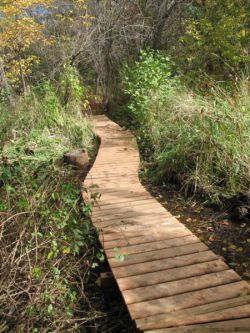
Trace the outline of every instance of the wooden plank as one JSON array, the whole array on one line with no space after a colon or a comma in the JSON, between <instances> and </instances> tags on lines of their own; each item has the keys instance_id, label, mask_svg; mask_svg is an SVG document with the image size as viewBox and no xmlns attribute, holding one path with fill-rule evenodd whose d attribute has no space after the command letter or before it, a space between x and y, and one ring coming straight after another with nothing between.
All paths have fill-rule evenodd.
<instances>
[{"instance_id":1,"label":"wooden plank","mask_svg":"<svg viewBox=\"0 0 250 333\"><path fill-rule=\"evenodd\" d=\"M120 153L118 152L125 154L125 156L129 154L128 153L132 152L137 155L138 153L138 152L135 148L132 142L128 140L127 141L127 142L124 146L120 141L118 146L117 144L111 147L108 145L106 145L102 144L101 148L102 146L101 152L102 152L106 155L107 153L110 154L110 150L112 155L113 155L115 151L115 153Z\"/></svg>"},{"instance_id":2,"label":"wooden plank","mask_svg":"<svg viewBox=\"0 0 250 333\"><path fill-rule=\"evenodd\" d=\"M112 169L116 163L117 161L118 158L119 160L119 165L124 166L134 166L138 165L138 169L139 167L140 160L135 155L130 157L131 158L126 158L126 156L125 155L123 159L121 154L117 154L117 158L116 159L108 157L107 156L103 158L102 156L98 156L98 158L96 164L96 169L102 169L106 166L108 168Z\"/></svg>"},{"instance_id":3,"label":"wooden plank","mask_svg":"<svg viewBox=\"0 0 250 333\"><path fill-rule=\"evenodd\" d=\"M122 147L118 146L108 147L110 146L101 145L101 150L100 148L97 156L99 160L100 159L103 157L105 161L109 161L109 158L114 160L117 162L116 156L122 156L124 157L124 161L129 160L133 157L139 158L139 155L137 150L133 147L133 143L132 142L126 146L127 147L123 146ZM108 156L108 160L107 158Z\"/></svg>"},{"instance_id":4,"label":"wooden plank","mask_svg":"<svg viewBox=\"0 0 250 333\"><path fill-rule=\"evenodd\" d=\"M129 166L128 168L120 169L114 169L112 173L112 174L106 171L105 168L102 170L94 170L94 173L92 173L86 178L84 182L86 186L86 181L88 182L92 182L95 184L101 184L106 185L109 181L114 183L119 182L124 182L124 180L128 178L128 179L137 180L138 184L139 185L143 188L144 188L141 184L138 177L138 171L136 171L136 168L132 169L134 170L129 170L129 176L128 173L126 176L123 174L128 172L127 169L130 168ZM106 179L106 184L105 182Z\"/></svg>"},{"instance_id":5,"label":"wooden plank","mask_svg":"<svg viewBox=\"0 0 250 333\"><path fill-rule=\"evenodd\" d=\"M141 242L137 243L138 238L142 238L145 236L153 236L163 235L167 238L162 238L165 239L175 238L171 236L176 234L177 232L181 233L181 237L183 235L182 231L186 232L186 236L192 234L186 227L178 222L179 223L174 223L168 224L168 229L164 226L154 226L143 228L145 227L141 227L142 230L140 230L140 235L135 235L134 230L125 232L115 232L112 234L105 235L104 240L105 238L105 242L107 242L115 240L124 239L124 238L128 239L130 244L129 245L137 244L141 244ZM174 220L171 218L167 219L166 218L166 222L171 222ZM151 237L153 242L154 241L158 239L157 238ZM135 239L135 241L132 240Z\"/></svg>"},{"instance_id":6,"label":"wooden plank","mask_svg":"<svg viewBox=\"0 0 250 333\"><path fill-rule=\"evenodd\" d=\"M127 266L112 268L112 270L116 278L116 279L126 277L139 275L153 272L162 271L168 269L183 267L200 263L212 261L218 258L213 252L209 251L205 251L198 254L191 254L178 257L164 259L152 261L148 263L143 263Z\"/></svg>"},{"instance_id":7,"label":"wooden plank","mask_svg":"<svg viewBox=\"0 0 250 333\"><path fill-rule=\"evenodd\" d=\"M94 208L92 216L94 217L98 217L114 215L116 216L118 213L118 216L122 215L123 213L125 217L127 213L132 211L138 213L143 213L148 212L146 213L157 212L163 213L167 216L171 217L172 215L165 210L164 207L155 201L150 200L146 200L141 202L140 201L135 204L133 202L129 202L128 204L119 205L118 208L114 203L111 207L107 208L105 206L103 210L102 207L96 209Z\"/></svg>"},{"instance_id":8,"label":"wooden plank","mask_svg":"<svg viewBox=\"0 0 250 333\"><path fill-rule=\"evenodd\" d=\"M107 249L106 251L107 255L109 258L113 258L116 256L117 250L118 250L120 254L128 255L140 253L144 253L153 251L157 250L166 249L174 247L188 244L192 244L200 242L198 238L194 235L190 235L190 236L183 237L167 240L160 241L156 241L151 243L142 244L131 246L118 248L117 247L115 252L114 249Z\"/></svg>"},{"instance_id":9,"label":"wooden plank","mask_svg":"<svg viewBox=\"0 0 250 333\"><path fill-rule=\"evenodd\" d=\"M114 238L116 234L121 234L122 232L124 236L127 232L134 232L134 235L140 235L141 232L145 230L153 230L157 228L154 222L152 220L152 223L144 224L125 224L121 223L114 226L105 228L104 230L105 234L113 234ZM164 218L163 222L160 223L158 227L160 228L173 226L174 223L179 224L178 220L174 218Z\"/></svg>"},{"instance_id":10,"label":"wooden plank","mask_svg":"<svg viewBox=\"0 0 250 333\"><path fill-rule=\"evenodd\" d=\"M118 267L131 265L141 263L149 262L161 259L165 259L167 258L183 256L183 255L201 252L207 251L208 247L204 244L200 242L196 242L198 243L184 245L166 249L151 251L152 252L140 253L132 254L125 257L124 261L120 262L115 258L108 258L110 264L113 268Z\"/></svg>"},{"instance_id":11,"label":"wooden plank","mask_svg":"<svg viewBox=\"0 0 250 333\"><path fill-rule=\"evenodd\" d=\"M93 182L90 180L85 182L85 186L91 188L91 186L98 186L94 188L102 189L114 189L112 188L121 189L130 189L134 187L139 187L138 181L134 179L129 179L125 181L123 181L101 182Z\"/></svg>"},{"instance_id":12,"label":"wooden plank","mask_svg":"<svg viewBox=\"0 0 250 333\"><path fill-rule=\"evenodd\" d=\"M152 198L139 193L138 196L138 200L136 199L135 201L135 195L129 196L131 195L125 195L118 201L120 202L114 202L116 197L116 193L112 193L110 197L105 197L101 193L101 197L93 206L93 211L97 213L102 211L104 215L106 213L104 212L114 209L119 209L126 208L126 206L132 207L143 206L152 203Z\"/></svg>"},{"instance_id":13,"label":"wooden plank","mask_svg":"<svg viewBox=\"0 0 250 333\"><path fill-rule=\"evenodd\" d=\"M115 225L119 227L120 226L128 224L132 225L135 224L143 224L147 225L150 224L154 224L154 221L156 221L156 217L155 214L149 211L131 210L128 209L128 212L125 214L114 213L113 215L112 213L105 215L103 214L104 217L99 216L91 216L92 221L99 227L104 227L104 228L110 225L114 226ZM170 216L164 212L158 213L157 212L157 217L159 217L159 221L165 223L167 222L173 224L175 220ZM132 223L135 221L137 223ZM175 222L179 223L178 221Z\"/></svg>"},{"instance_id":14,"label":"wooden plank","mask_svg":"<svg viewBox=\"0 0 250 333\"><path fill-rule=\"evenodd\" d=\"M114 235L114 239L115 238L115 234L106 234L101 231L101 233L99 237L100 241L105 249L105 250L124 247L129 246L144 244L148 244L153 243L159 241L181 238L185 236L192 235L191 231L187 231L184 229L180 230L174 230L169 233L163 231L162 233L155 233L152 235L149 234L145 236L129 238L124 235L124 239L116 239L112 241L105 241L105 237L107 236ZM150 231L151 230L155 228L153 228L149 228Z\"/></svg>"},{"instance_id":15,"label":"wooden plank","mask_svg":"<svg viewBox=\"0 0 250 333\"><path fill-rule=\"evenodd\" d=\"M101 171L117 170L121 171L122 170L131 170L135 171L137 169L138 172L139 170L140 163L139 159L135 159L128 161L121 161L121 163L116 168L116 163L112 161L105 162L100 160L97 158L94 165L91 169L91 174L95 173L96 174Z\"/></svg>"},{"instance_id":16,"label":"wooden plank","mask_svg":"<svg viewBox=\"0 0 250 333\"><path fill-rule=\"evenodd\" d=\"M111 172L106 171L102 173L95 173L92 175L88 175L90 176L86 178L94 182L98 182L100 180L105 181L103 180L107 181L111 180L111 181L120 179L120 177L126 177L135 179L139 180L137 172L130 172L132 171L126 172L122 172L116 169Z\"/></svg>"},{"instance_id":17,"label":"wooden plank","mask_svg":"<svg viewBox=\"0 0 250 333\"><path fill-rule=\"evenodd\" d=\"M116 247L120 247L134 245L149 243L157 241L171 239L191 235L191 231L187 230L183 228L176 228L168 231L162 229L161 232L156 232L154 227L152 228L146 228L141 232L143 233L141 237L140 236L132 237L128 235L124 232L123 238L117 237L118 233L109 233L105 234L101 233L99 238L105 249L112 249ZM111 240L113 236L114 240ZM109 236L109 238L106 237Z\"/></svg>"},{"instance_id":18,"label":"wooden plank","mask_svg":"<svg viewBox=\"0 0 250 333\"><path fill-rule=\"evenodd\" d=\"M148 217L150 216L155 217L155 215L164 216L167 218L172 216L166 212L163 207L159 206L156 204L151 204L151 207L146 205L145 205L143 209L142 210L140 206L136 208L134 207L130 208L129 205L126 210L116 210L114 211L110 210L105 213L100 214L99 210L97 215L96 215L94 210L93 213L91 217L96 221L94 222L99 222L110 221L116 219L131 217L143 216Z\"/></svg>"},{"instance_id":19,"label":"wooden plank","mask_svg":"<svg viewBox=\"0 0 250 333\"><path fill-rule=\"evenodd\" d=\"M103 222L96 222L93 218L93 222L97 228L102 229L115 226L126 225L126 224L133 225L139 224L144 225L152 225L154 224L156 226L163 223L163 224L167 222L168 217L163 214L162 215L156 216L142 216L128 217L105 221Z\"/></svg>"},{"instance_id":20,"label":"wooden plank","mask_svg":"<svg viewBox=\"0 0 250 333\"><path fill-rule=\"evenodd\" d=\"M89 193L93 192L97 192L101 194L101 195L108 194L112 194L110 193L116 194L123 192L123 195L126 195L138 193L144 194L145 192L145 191L138 183L137 186L132 186L127 188L123 187L124 188L119 188L114 185L114 186L109 188L105 187L98 187L92 188L88 187L87 190Z\"/></svg>"},{"instance_id":21,"label":"wooden plank","mask_svg":"<svg viewBox=\"0 0 250 333\"><path fill-rule=\"evenodd\" d=\"M100 152L98 154L98 158L103 156L104 158L104 160L107 156L113 159L117 162L117 158L116 160L115 157L120 155L124 156L124 159L127 160L134 156L137 157L139 157L138 151L133 147L133 143L131 142L124 146L116 146L108 146L102 145L101 148Z\"/></svg>"},{"instance_id":22,"label":"wooden plank","mask_svg":"<svg viewBox=\"0 0 250 333\"><path fill-rule=\"evenodd\" d=\"M218 329L214 328L207 328L203 327L195 329L189 328L186 325L185 327L181 326L182 327L179 327L174 331L168 329L160 330L147 331L147 333L173 333L171 332L180 333L214 333L218 332L229 333L236 333L234 332L240 333L244 333L248 332L249 333L249 328L244 328L243 327L244 331L238 329L240 328L233 329L235 328L233 326L230 331L219 328Z\"/></svg>"},{"instance_id":23,"label":"wooden plank","mask_svg":"<svg viewBox=\"0 0 250 333\"><path fill-rule=\"evenodd\" d=\"M216 260L209 262L201 263L183 267L164 270L151 273L144 274L136 276L131 276L123 278L118 278L117 282L121 291L142 287L149 286L153 286L160 283L174 281L183 279L195 276L199 276L205 274L227 270L228 266L224 262L220 260Z\"/></svg>"},{"instance_id":24,"label":"wooden plank","mask_svg":"<svg viewBox=\"0 0 250 333\"><path fill-rule=\"evenodd\" d=\"M109 177L105 180L104 178L94 179L92 179L92 178L85 181L85 186L90 187L94 185L98 186L99 187L108 187L108 188L112 186L126 187L130 187L130 185L133 185L138 183L138 180L136 176L134 174L133 176L124 178L127 180L120 181L120 178L114 178Z\"/></svg>"},{"instance_id":25,"label":"wooden plank","mask_svg":"<svg viewBox=\"0 0 250 333\"><path fill-rule=\"evenodd\" d=\"M99 163L98 160L97 160L94 165L90 170L90 172L86 178L87 179L93 175L95 174L95 175L101 172L107 172L113 170L114 170L117 172L125 172L129 170L130 171L137 172L138 175L139 168L139 164L137 161L134 163L130 163L129 165L124 163L119 165L119 168L114 168L114 164L113 163L113 167L108 167L104 164Z\"/></svg>"},{"instance_id":26,"label":"wooden plank","mask_svg":"<svg viewBox=\"0 0 250 333\"><path fill-rule=\"evenodd\" d=\"M232 298L239 296L243 293L250 292L250 286L245 281L241 281L202 290L185 293L185 298L182 294L139 303L132 304L128 306L132 319L144 318L148 316L175 311L209 303Z\"/></svg>"},{"instance_id":27,"label":"wooden plank","mask_svg":"<svg viewBox=\"0 0 250 333\"><path fill-rule=\"evenodd\" d=\"M155 332L179 332L232 332L236 331L249 332L249 321L246 330L246 322L239 322L238 318L249 317L249 301L248 296L240 297L244 294L249 293L249 285L242 281L236 273L228 269L228 266L213 253L159 203L151 196L139 181L138 174L140 159L137 145L131 132L123 129L104 116L96 116L96 133L101 136L101 143L96 160L85 182L86 191L83 195L86 200L91 197L91 193L99 193L101 198L93 207L92 222L101 231L100 238L106 252L111 268L130 311L132 318L136 320L138 327L144 330L155 329ZM117 252L126 255L123 262L116 261ZM168 328L177 325L182 327L176 328ZM214 322L214 326L210 326L209 322ZM195 323L200 325L190 325Z\"/></svg>"},{"instance_id":28,"label":"wooden plank","mask_svg":"<svg viewBox=\"0 0 250 333\"><path fill-rule=\"evenodd\" d=\"M214 312L212 312L205 314L196 315L191 322L193 325L193 323L198 324L206 323L210 322L234 319L249 318L250 316L250 307L249 302L248 304L226 309ZM185 320L182 321L185 322Z\"/></svg>"},{"instance_id":29,"label":"wooden plank","mask_svg":"<svg viewBox=\"0 0 250 333\"><path fill-rule=\"evenodd\" d=\"M157 328L157 329L175 326L179 326L183 325L183 326L197 323L197 315L205 315L211 312L217 312L225 309L237 307L237 306L249 304L250 300L250 296L242 296L237 298L229 299L225 301L221 301L213 303L202 305L188 309L184 310L176 311L172 313L156 315L141 319L137 320L136 324L140 329L145 330L153 329Z\"/></svg>"},{"instance_id":30,"label":"wooden plank","mask_svg":"<svg viewBox=\"0 0 250 333\"><path fill-rule=\"evenodd\" d=\"M124 207L124 205L131 205L133 204L134 206L147 204L148 200L152 200L153 199L148 193L144 192L137 193L127 194L124 195L122 191L120 193L118 192L107 194L103 194L101 197L100 201L99 201L94 205L94 209L97 213L99 210L104 212L105 210L120 208Z\"/></svg>"},{"instance_id":31,"label":"wooden plank","mask_svg":"<svg viewBox=\"0 0 250 333\"><path fill-rule=\"evenodd\" d=\"M90 170L90 175L98 173L101 169L105 171L119 170L119 171L123 170L127 171L128 170L134 170L138 172L139 166L140 164L138 160L134 161L134 162L119 164L119 167L114 164L113 163L113 167L107 168L106 166L107 164L102 163L98 160L98 156L95 162L95 163ZM130 168L126 167L128 163L129 165L130 163ZM86 179L88 177L87 175Z\"/></svg>"},{"instance_id":32,"label":"wooden plank","mask_svg":"<svg viewBox=\"0 0 250 333\"><path fill-rule=\"evenodd\" d=\"M229 320L203 324L186 326L171 328L163 329L157 330L159 329L147 331L147 333L195 333L226 332L224 333L233 332L250 332L250 318L245 318L243 319Z\"/></svg>"},{"instance_id":33,"label":"wooden plank","mask_svg":"<svg viewBox=\"0 0 250 333\"><path fill-rule=\"evenodd\" d=\"M150 286L142 287L134 289L123 291L123 296L125 300L126 304L130 304L142 302L175 295L186 293L191 291L200 290L234 282L239 281L240 277L232 270L227 270L219 272L211 273L199 276L188 278L182 280L167 282L159 284L154 285L154 287Z\"/></svg>"}]
</instances>

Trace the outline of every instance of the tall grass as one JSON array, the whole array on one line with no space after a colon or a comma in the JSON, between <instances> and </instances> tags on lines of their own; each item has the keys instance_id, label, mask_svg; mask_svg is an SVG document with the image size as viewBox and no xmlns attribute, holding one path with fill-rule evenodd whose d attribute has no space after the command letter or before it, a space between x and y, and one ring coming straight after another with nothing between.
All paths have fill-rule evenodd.
<instances>
[{"instance_id":1,"label":"tall grass","mask_svg":"<svg viewBox=\"0 0 250 333\"><path fill-rule=\"evenodd\" d=\"M173 68L169 60L157 54L148 53L142 55L141 59L132 70L128 71L125 81L128 94L132 97L128 108L136 120L136 131L145 153L155 163L154 172L157 181L164 181L174 179L180 183L186 190L190 190L196 193L205 193L214 201L218 202L224 197L229 197L239 192L245 192L249 190L250 182L250 97L249 82L247 78L242 79L233 93L227 92L215 86L206 96L192 92L181 84L180 78L169 74ZM155 66L160 62L165 64L166 70L161 64L161 71L155 76ZM142 81L141 72L144 76Z\"/></svg>"}]
</instances>

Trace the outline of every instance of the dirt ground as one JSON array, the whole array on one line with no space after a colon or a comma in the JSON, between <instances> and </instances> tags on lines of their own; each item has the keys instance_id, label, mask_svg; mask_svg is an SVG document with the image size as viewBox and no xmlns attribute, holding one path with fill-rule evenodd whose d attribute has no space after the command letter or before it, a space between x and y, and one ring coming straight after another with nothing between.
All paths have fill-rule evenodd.
<instances>
[{"instance_id":1,"label":"dirt ground","mask_svg":"<svg viewBox=\"0 0 250 333\"><path fill-rule=\"evenodd\" d=\"M218 209L186 197L179 191L172 187L156 186L152 186L144 182L144 186L146 186L149 192L157 198L162 204L169 211L192 231L199 239L205 243L217 254L224 257L229 266L234 269L237 273L241 275L243 279L250 281L250 223L230 219L229 213L226 211L219 211Z\"/></svg>"}]
</instances>

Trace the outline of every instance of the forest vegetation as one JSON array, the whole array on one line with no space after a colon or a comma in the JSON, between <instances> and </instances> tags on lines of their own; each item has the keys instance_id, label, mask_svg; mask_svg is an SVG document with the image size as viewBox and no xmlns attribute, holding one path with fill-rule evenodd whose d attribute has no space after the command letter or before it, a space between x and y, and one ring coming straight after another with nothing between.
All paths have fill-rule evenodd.
<instances>
[{"instance_id":1,"label":"forest vegetation","mask_svg":"<svg viewBox=\"0 0 250 333\"><path fill-rule=\"evenodd\" d=\"M250 182L250 92L249 88L250 24L250 2L242 0L26 0L0 0L0 261L1 265L0 288L0 332L34 333L65 332L112 332L99 308L88 294L88 286L95 288L95 270L104 260L104 256L97 244L97 237L90 224L91 205L81 203L79 181L74 171L62 161L63 154L74 148L86 148L92 158L96 149L96 138L89 119L91 114L105 113L132 129L137 138L143 159L149 166L148 172L153 182L166 183L173 179L186 193L204 196L214 203L221 204L240 193L249 194Z\"/></svg>"}]
</instances>

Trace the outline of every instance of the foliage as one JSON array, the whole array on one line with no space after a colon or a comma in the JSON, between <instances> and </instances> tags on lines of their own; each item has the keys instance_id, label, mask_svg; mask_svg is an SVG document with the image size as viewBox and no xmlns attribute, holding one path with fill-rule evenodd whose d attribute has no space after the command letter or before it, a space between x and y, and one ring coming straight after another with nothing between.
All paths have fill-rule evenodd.
<instances>
[{"instance_id":1,"label":"foliage","mask_svg":"<svg viewBox=\"0 0 250 333\"><path fill-rule=\"evenodd\" d=\"M153 123L156 115L148 111L149 105L152 101L152 98L155 102L155 93L160 89L162 91L158 95L159 98L157 102L164 103L164 102L171 90L176 85L177 80L173 75L174 66L170 58L151 50L142 50L140 54L139 61L135 62L135 65L131 67L125 65L122 71L123 82L126 88L126 93L132 97L128 107L129 111L133 114L134 122L136 122L138 138L141 142L141 146L144 150L145 155L151 154L153 148L151 138L152 134L151 129Z\"/></svg>"},{"instance_id":2,"label":"foliage","mask_svg":"<svg viewBox=\"0 0 250 333\"><path fill-rule=\"evenodd\" d=\"M11 83L16 84L22 79L22 80L31 73L31 67L39 63L39 58L31 53L28 52L34 43L48 43L49 41L44 34L44 27L42 23L35 20L29 13L29 11L42 5L44 8L52 3L52 0L8 0L1 2L0 11L2 13L0 21L0 42L1 46L0 55L0 62L5 72L6 78L10 80Z\"/></svg>"},{"instance_id":3,"label":"foliage","mask_svg":"<svg viewBox=\"0 0 250 333\"><path fill-rule=\"evenodd\" d=\"M72 54L74 35L78 35L76 30L80 31L85 29L91 23L91 17L88 13L85 0L72 0L66 1L63 5L53 0L5 0L0 6L1 17L0 22L0 83L2 87L8 90L8 86L19 92L21 87L23 92L27 94L28 86L31 82L31 76L36 83L48 68L52 71L58 71L72 61Z\"/></svg>"},{"instance_id":4,"label":"foliage","mask_svg":"<svg viewBox=\"0 0 250 333\"><path fill-rule=\"evenodd\" d=\"M250 183L249 175L250 157L249 135L250 127L250 120L249 116L250 106L249 83L247 79L242 80L233 96L218 88L213 91L206 97L192 93L183 86L177 78L172 78L168 68L165 75L163 69L159 73L163 76L159 78L154 66L159 60L159 54L153 55L150 51L148 60L146 55L130 69L125 77L125 84L127 84L127 92L131 97L131 101L128 106L128 111L132 112L137 122L136 131L145 151L155 164L154 168L158 181L171 180L175 179L184 187L195 192L202 192L210 196L213 200L217 201L221 199L221 194L229 196L241 191L248 191ZM162 57L163 67L166 60ZM145 71L145 76L141 76Z\"/></svg>"},{"instance_id":5,"label":"foliage","mask_svg":"<svg viewBox=\"0 0 250 333\"><path fill-rule=\"evenodd\" d=\"M205 72L214 75L220 79L230 79L230 75L234 77L249 64L249 16L250 6L248 1L241 0L237 1L233 0L223 0L219 1L213 0L208 0L204 1L196 1L186 6L188 10L188 19L183 22L185 33L181 40L184 46L180 51L182 54L181 62L186 71L193 70L193 79L196 74Z\"/></svg>"},{"instance_id":6,"label":"foliage","mask_svg":"<svg viewBox=\"0 0 250 333\"><path fill-rule=\"evenodd\" d=\"M74 66L67 64L68 65L64 65L64 69L60 76L59 81L60 89L64 105L68 108L72 107L76 107L76 105L80 105L81 108L85 110L89 108L89 105L87 97L87 90L81 83L81 79L79 74L77 70Z\"/></svg>"},{"instance_id":7,"label":"foliage","mask_svg":"<svg viewBox=\"0 0 250 333\"><path fill-rule=\"evenodd\" d=\"M91 266L91 262L99 259L92 256L95 236L91 229L88 214L91 210L91 206L81 204L78 182L69 168L62 164L62 153L74 147L84 147L91 151L93 142L93 135L91 127L81 113L73 110L67 111L61 104L53 86L50 82L45 81L33 89L26 99L20 98L18 102L19 110L13 110L1 104L1 112L0 185L1 235L1 269L2 275L0 316L7 332L49 332L70 330L76 332L82 323L92 319L90 310L87 318L83 318L79 308L88 307L85 294L81 286L82 272L87 279Z\"/></svg>"}]
</instances>

